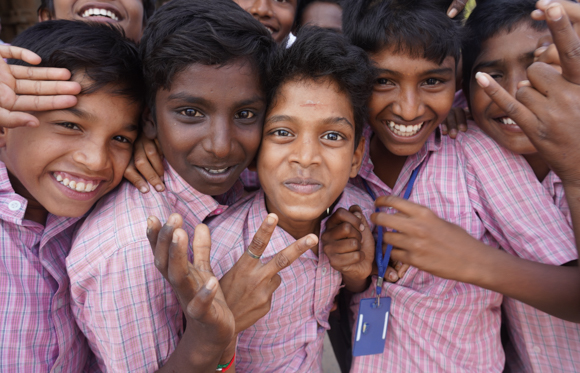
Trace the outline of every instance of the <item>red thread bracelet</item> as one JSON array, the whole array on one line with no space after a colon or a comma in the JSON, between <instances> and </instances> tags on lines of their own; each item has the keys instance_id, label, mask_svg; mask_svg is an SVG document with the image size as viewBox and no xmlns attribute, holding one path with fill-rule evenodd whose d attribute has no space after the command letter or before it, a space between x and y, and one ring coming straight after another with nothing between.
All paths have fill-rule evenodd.
<instances>
[{"instance_id":1,"label":"red thread bracelet","mask_svg":"<svg viewBox=\"0 0 580 373\"><path fill-rule=\"evenodd\" d=\"M216 369L217 372L224 372L228 370L232 367L235 360L235 351L234 354L231 360L228 365L222 364L218 365L218 366Z\"/></svg>"}]
</instances>

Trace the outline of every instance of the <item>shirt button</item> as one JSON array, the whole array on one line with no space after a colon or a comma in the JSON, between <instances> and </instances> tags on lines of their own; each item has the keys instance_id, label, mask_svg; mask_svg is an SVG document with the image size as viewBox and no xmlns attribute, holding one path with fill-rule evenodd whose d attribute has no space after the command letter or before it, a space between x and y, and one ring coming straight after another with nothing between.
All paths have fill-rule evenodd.
<instances>
[{"instance_id":1,"label":"shirt button","mask_svg":"<svg viewBox=\"0 0 580 373\"><path fill-rule=\"evenodd\" d=\"M21 203L17 201L12 201L8 204L8 208L12 211L16 211L20 209L21 207Z\"/></svg>"},{"instance_id":2,"label":"shirt button","mask_svg":"<svg viewBox=\"0 0 580 373\"><path fill-rule=\"evenodd\" d=\"M327 269L328 268L324 267L322 269L322 274L325 275L326 275L327 271Z\"/></svg>"},{"instance_id":3,"label":"shirt button","mask_svg":"<svg viewBox=\"0 0 580 373\"><path fill-rule=\"evenodd\" d=\"M541 353L541 348L539 346L535 346L531 349L536 353Z\"/></svg>"}]
</instances>

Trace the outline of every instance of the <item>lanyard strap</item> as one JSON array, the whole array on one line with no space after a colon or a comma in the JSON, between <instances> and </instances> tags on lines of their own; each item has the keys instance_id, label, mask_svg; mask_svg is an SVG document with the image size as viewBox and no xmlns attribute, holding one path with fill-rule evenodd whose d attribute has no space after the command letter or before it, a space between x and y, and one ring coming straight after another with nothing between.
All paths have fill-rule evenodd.
<instances>
[{"instance_id":1,"label":"lanyard strap","mask_svg":"<svg viewBox=\"0 0 580 373\"><path fill-rule=\"evenodd\" d=\"M382 254L383 236L383 226L378 226L377 242L376 243L376 260L378 268L378 276L376 288L376 295L379 299L382 289L382 285L390 257L393 246L389 244L384 255ZM411 193L423 162L413 170L413 171L403 197L406 201L409 199ZM362 179L364 185L371 198L376 201L376 196L366 181L367 180ZM380 212L378 206L375 211ZM397 232L394 229L393 232Z\"/></svg>"}]
</instances>

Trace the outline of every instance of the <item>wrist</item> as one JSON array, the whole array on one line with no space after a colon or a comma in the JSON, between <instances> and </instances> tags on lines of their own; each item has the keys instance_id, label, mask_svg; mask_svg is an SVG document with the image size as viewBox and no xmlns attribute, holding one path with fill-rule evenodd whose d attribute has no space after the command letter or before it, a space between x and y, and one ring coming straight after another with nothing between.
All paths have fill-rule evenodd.
<instances>
[{"instance_id":1,"label":"wrist","mask_svg":"<svg viewBox=\"0 0 580 373\"><path fill-rule=\"evenodd\" d=\"M227 364L233 360L236 351L237 343L237 335L234 335L232 339L226 348L224 349L222 354L219 360L219 365Z\"/></svg>"}]
</instances>

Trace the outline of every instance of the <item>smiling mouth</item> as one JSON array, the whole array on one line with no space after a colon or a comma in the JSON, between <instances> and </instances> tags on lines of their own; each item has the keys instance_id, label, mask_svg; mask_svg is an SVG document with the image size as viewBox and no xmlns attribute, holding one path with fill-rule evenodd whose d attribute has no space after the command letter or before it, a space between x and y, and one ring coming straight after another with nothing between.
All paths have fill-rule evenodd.
<instances>
[{"instance_id":1,"label":"smiling mouth","mask_svg":"<svg viewBox=\"0 0 580 373\"><path fill-rule=\"evenodd\" d=\"M394 121L387 121L387 126L392 132L398 136L406 137L410 137L415 135L420 132L423 127L425 122L423 122L413 125L407 125L395 123Z\"/></svg>"},{"instance_id":2,"label":"smiling mouth","mask_svg":"<svg viewBox=\"0 0 580 373\"><path fill-rule=\"evenodd\" d=\"M63 172L53 172L53 176L59 183L68 188L75 191L82 193L89 193L94 191L97 189L101 182L100 180L90 180L79 178Z\"/></svg>"},{"instance_id":3,"label":"smiling mouth","mask_svg":"<svg viewBox=\"0 0 580 373\"><path fill-rule=\"evenodd\" d=\"M115 21L119 21L119 15L118 15L113 12L112 11L100 8L90 8L85 10L82 14L80 14L82 18L101 17L105 17L111 19Z\"/></svg>"},{"instance_id":4,"label":"smiling mouth","mask_svg":"<svg viewBox=\"0 0 580 373\"><path fill-rule=\"evenodd\" d=\"M506 116L498 118L496 118L494 119L504 125L509 126L513 126L511 127L517 126L517 123L512 119Z\"/></svg>"},{"instance_id":5,"label":"smiling mouth","mask_svg":"<svg viewBox=\"0 0 580 373\"><path fill-rule=\"evenodd\" d=\"M212 168L202 167L204 170L211 174L213 174L217 175L226 173L232 167L220 168L221 169L216 168Z\"/></svg>"}]
</instances>

